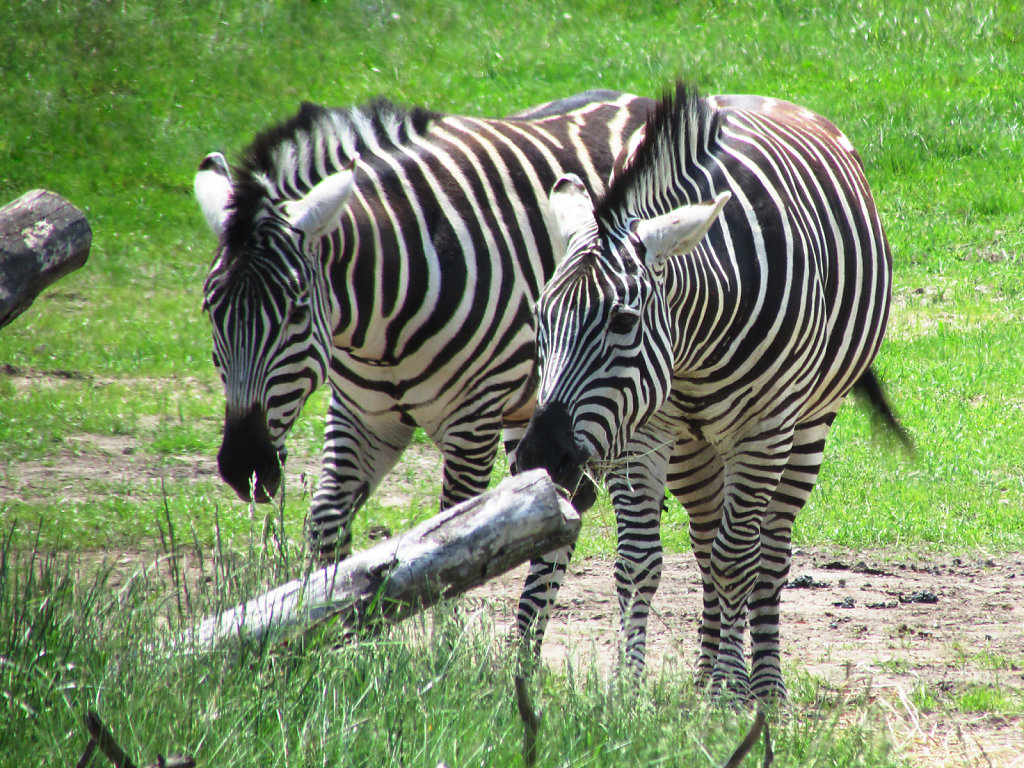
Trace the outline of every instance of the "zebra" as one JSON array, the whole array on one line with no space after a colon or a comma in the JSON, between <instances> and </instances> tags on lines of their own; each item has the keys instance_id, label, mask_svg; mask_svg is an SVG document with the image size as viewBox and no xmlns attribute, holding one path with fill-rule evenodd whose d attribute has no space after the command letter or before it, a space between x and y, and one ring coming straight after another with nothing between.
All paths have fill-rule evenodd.
<instances>
[{"instance_id":1,"label":"zebra","mask_svg":"<svg viewBox=\"0 0 1024 768\"><path fill-rule=\"evenodd\" d=\"M657 104L655 100L609 91L588 91L499 119L447 115L420 108L403 108L383 98L358 107L332 108L305 103L293 117L257 135L232 173L222 153L207 155L194 178L195 196L219 244L204 286L203 308L212 322L213 360L223 382L226 401L223 440L217 457L220 474L242 500L269 501L280 487L286 437L310 394L328 380L331 386L321 468L305 526L311 557L321 565L341 560L352 552L352 517L395 463L418 427L437 445L443 458L442 509L481 493L489 483L504 424L513 447L532 410L535 390L533 304L561 252L557 229L547 210L547 191L563 173L578 174L595 194L602 194L615 157Z\"/></svg>"},{"instance_id":2,"label":"zebra","mask_svg":"<svg viewBox=\"0 0 1024 768\"><path fill-rule=\"evenodd\" d=\"M537 303L539 382L537 406L517 451L520 469L544 467L559 485L571 490L586 472L604 473L616 512L618 541L614 575L620 609L621 661L638 675L643 673L648 612L662 572L660 522L667 489L681 501L689 514L689 533L704 587L697 681L713 694L778 702L787 697L779 656L779 598L790 567L792 525L817 480L827 433L847 393L856 385L903 440L910 440L888 406L871 365L882 341L890 306L892 257L858 155L849 141L828 119L786 101L754 96L702 96L681 82L665 94L607 191L596 203L579 179L566 174L553 186L549 200L568 249ZM521 633L547 612L572 549L564 551L531 609L519 613ZM743 637L749 620L752 667L747 671Z\"/></svg>"}]
</instances>

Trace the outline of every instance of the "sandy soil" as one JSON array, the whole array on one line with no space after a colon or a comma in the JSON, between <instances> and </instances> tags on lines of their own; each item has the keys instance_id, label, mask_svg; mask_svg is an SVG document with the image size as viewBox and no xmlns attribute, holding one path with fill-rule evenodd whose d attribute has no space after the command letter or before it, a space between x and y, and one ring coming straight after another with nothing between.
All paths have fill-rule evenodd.
<instances>
[{"instance_id":1,"label":"sandy soil","mask_svg":"<svg viewBox=\"0 0 1024 768\"><path fill-rule=\"evenodd\" d=\"M919 688L950 698L979 686L1000 690L1020 705L1024 692L1024 555L992 558L895 560L821 551L797 551L789 584L782 597L783 668L800 668L824 681L849 702L876 702L895 747L916 766L1024 766L1024 713L1005 714L922 711L914 705L912 693ZM610 670L616 654L618 615L610 560L589 560L570 566L542 652L549 662L561 665L571 653L577 663L589 657ZM691 555L669 556L649 627L648 657L651 668L667 663L693 664L696 656L700 603L699 577ZM505 621L511 624L524 567L473 593L499 606Z\"/></svg>"}]
</instances>

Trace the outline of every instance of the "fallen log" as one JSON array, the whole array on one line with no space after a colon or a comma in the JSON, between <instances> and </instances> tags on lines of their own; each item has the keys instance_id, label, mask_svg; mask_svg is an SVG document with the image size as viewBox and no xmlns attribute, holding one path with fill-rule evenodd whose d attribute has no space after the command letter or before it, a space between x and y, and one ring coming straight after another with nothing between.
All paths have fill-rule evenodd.
<instances>
[{"instance_id":1,"label":"fallen log","mask_svg":"<svg viewBox=\"0 0 1024 768\"><path fill-rule=\"evenodd\" d=\"M84 214L69 202L53 192L42 190L33 190L0 208L0 329L29 307L36 297L52 283L85 264L91 246L92 232Z\"/></svg>"},{"instance_id":2,"label":"fallen log","mask_svg":"<svg viewBox=\"0 0 1024 768\"><path fill-rule=\"evenodd\" d=\"M247 603L203 620L190 637L197 649L209 649L226 640L238 638L275 642L333 619L344 629L358 629L375 622L397 622L443 599L463 593L528 560L575 541L581 521L573 506L560 496L544 470L535 470L508 478L492 490L445 511L409 531L382 542L343 561L276 588Z\"/></svg>"}]
</instances>

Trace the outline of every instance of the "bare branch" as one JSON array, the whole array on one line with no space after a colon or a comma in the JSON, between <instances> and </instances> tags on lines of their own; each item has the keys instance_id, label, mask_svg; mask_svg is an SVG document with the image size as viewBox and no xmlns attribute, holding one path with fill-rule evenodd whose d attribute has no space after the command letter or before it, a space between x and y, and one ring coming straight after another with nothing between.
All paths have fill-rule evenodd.
<instances>
[{"instance_id":1,"label":"bare branch","mask_svg":"<svg viewBox=\"0 0 1024 768\"><path fill-rule=\"evenodd\" d=\"M134 763L116 741L109 729L102 721L96 712L90 710L84 717L85 725L91 737L82 756L77 764L77 768L86 768L90 761L97 746L116 768L137 768ZM195 768L196 763L192 757L181 755L175 755L165 758L158 754L158 761L148 768Z\"/></svg>"},{"instance_id":2,"label":"bare branch","mask_svg":"<svg viewBox=\"0 0 1024 768\"><path fill-rule=\"evenodd\" d=\"M117 743L112 734L95 711L90 710L85 716L85 724L93 740L95 740L103 754L111 761L116 768L135 768L135 764Z\"/></svg>"},{"instance_id":3,"label":"bare branch","mask_svg":"<svg viewBox=\"0 0 1024 768\"><path fill-rule=\"evenodd\" d=\"M765 738L765 754L763 766L767 768L772 764L774 760L765 712L760 707L757 712L752 726L723 768L739 768L743 760L756 744L763 730Z\"/></svg>"},{"instance_id":4,"label":"bare branch","mask_svg":"<svg viewBox=\"0 0 1024 768\"><path fill-rule=\"evenodd\" d=\"M307 577L284 584L245 604L204 620L191 636L198 650L241 636L277 642L331 620L343 629L363 628L375 622L398 622L440 600L458 595L528 560L573 542L579 530L580 517L568 502L560 498L544 470L533 470L505 479L497 488L446 510L407 532L362 551L340 563L310 573Z\"/></svg>"},{"instance_id":5,"label":"bare branch","mask_svg":"<svg viewBox=\"0 0 1024 768\"><path fill-rule=\"evenodd\" d=\"M539 731L541 719L541 712L534 708L526 681L523 675L517 674L514 679L518 710L524 725L524 732L523 751L524 763L527 768L531 768L537 763L537 738Z\"/></svg>"}]
</instances>

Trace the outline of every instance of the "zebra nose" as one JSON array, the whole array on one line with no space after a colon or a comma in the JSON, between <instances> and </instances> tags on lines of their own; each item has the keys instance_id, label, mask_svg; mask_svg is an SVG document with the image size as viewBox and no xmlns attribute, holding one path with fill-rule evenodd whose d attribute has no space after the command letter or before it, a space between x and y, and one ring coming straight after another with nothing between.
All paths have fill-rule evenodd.
<instances>
[{"instance_id":1,"label":"zebra nose","mask_svg":"<svg viewBox=\"0 0 1024 768\"><path fill-rule=\"evenodd\" d=\"M242 417L230 416L225 417L224 435L218 458L218 466L221 476L235 491L239 498L245 501L253 500L259 503L268 502L277 491L281 480L281 465L283 458L271 441L264 414L261 408L253 408Z\"/></svg>"},{"instance_id":2,"label":"zebra nose","mask_svg":"<svg viewBox=\"0 0 1024 768\"><path fill-rule=\"evenodd\" d=\"M517 465L522 469L544 468L556 484L570 491L575 490L575 486L579 481L584 457L575 443L571 417L565 405L560 403L549 403L537 409L517 450Z\"/></svg>"}]
</instances>

